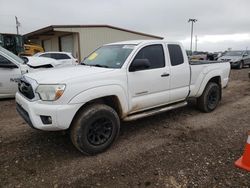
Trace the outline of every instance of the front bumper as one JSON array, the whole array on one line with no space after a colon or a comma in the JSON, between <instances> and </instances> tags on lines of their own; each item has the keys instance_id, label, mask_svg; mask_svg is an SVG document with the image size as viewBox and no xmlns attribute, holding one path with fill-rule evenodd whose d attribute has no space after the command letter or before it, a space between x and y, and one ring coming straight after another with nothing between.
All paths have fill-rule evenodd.
<instances>
[{"instance_id":1,"label":"front bumper","mask_svg":"<svg viewBox=\"0 0 250 188\"><path fill-rule=\"evenodd\" d=\"M18 112L29 125L33 128L49 131L65 130L69 128L72 121L75 115L78 110L82 105L83 104L71 104L57 105L48 103L44 103L40 100L36 101L29 101L18 92L16 95L17 110ZM44 124L41 119L41 116L49 116L53 119L51 124Z\"/></svg>"}]
</instances>

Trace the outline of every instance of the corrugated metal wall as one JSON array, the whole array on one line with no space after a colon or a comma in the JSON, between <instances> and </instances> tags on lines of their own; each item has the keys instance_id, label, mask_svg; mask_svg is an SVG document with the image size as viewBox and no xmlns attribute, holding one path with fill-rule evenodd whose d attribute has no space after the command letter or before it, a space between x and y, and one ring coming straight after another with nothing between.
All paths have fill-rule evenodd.
<instances>
[{"instance_id":1,"label":"corrugated metal wall","mask_svg":"<svg viewBox=\"0 0 250 188\"><path fill-rule=\"evenodd\" d=\"M92 28L56 28L53 30L57 31L70 32L79 33L80 51L80 59L82 59L88 55L94 50L100 46L104 44L121 41L130 40L151 39L156 39L153 37L151 37L133 33L128 32L114 29L110 28L100 27L95 28L91 27Z\"/></svg>"}]
</instances>

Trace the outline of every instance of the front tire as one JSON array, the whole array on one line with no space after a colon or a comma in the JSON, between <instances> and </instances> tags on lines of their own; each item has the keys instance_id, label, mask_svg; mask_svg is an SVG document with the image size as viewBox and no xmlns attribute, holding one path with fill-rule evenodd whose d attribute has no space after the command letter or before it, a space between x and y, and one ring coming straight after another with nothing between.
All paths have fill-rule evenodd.
<instances>
[{"instance_id":1,"label":"front tire","mask_svg":"<svg viewBox=\"0 0 250 188\"><path fill-rule=\"evenodd\" d=\"M206 87L202 94L197 100L197 105L200 110L207 113L213 111L217 106L220 100L221 91L220 87L217 83L211 82L209 82Z\"/></svg>"},{"instance_id":2,"label":"front tire","mask_svg":"<svg viewBox=\"0 0 250 188\"><path fill-rule=\"evenodd\" d=\"M242 61L240 62L239 63L237 67L237 69L242 69L244 66L244 62Z\"/></svg>"},{"instance_id":3,"label":"front tire","mask_svg":"<svg viewBox=\"0 0 250 188\"><path fill-rule=\"evenodd\" d=\"M72 124L70 131L71 138L72 142L77 149L83 153L90 155L94 155L103 152L111 146L114 141L115 141L119 134L120 126L120 121L118 116L115 110L108 106L103 104L94 104L85 108L78 113Z\"/></svg>"}]
</instances>

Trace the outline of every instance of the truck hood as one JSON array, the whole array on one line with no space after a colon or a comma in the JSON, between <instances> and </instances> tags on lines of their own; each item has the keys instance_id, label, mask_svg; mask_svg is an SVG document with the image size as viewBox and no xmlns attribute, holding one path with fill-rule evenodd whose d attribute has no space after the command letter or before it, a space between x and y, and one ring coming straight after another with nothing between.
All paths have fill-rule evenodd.
<instances>
[{"instance_id":1,"label":"truck hood","mask_svg":"<svg viewBox=\"0 0 250 188\"><path fill-rule=\"evenodd\" d=\"M68 83L72 80L84 77L94 77L97 75L104 73L110 72L116 70L114 69L104 68L98 67L79 65L71 67L69 67L55 68L43 71L42 71L31 73L26 74L25 77L28 77L35 80L39 84L51 84L64 83Z\"/></svg>"},{"instance_id":2,"label":"truck hood","mask_svg":"<svg viewBox=\"0 0 250 188\"><path fill-rule=\"evenodd\" d=\"M223 56L219 58L219 60L224 61L238 61L242 59L242 56Z\"/></svg>"}]
</instances>

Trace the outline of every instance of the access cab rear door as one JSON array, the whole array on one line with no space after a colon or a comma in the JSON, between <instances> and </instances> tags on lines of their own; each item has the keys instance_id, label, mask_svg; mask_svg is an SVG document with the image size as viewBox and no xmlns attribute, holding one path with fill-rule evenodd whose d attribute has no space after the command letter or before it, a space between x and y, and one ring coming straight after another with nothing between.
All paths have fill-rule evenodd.
<instances>
[{"instance_id":1,"label":"access cab rear door","mask_svg":"<svg viewBox=\"0 0 250 188\"><path fill-rule=\"evenodd\" d=\"M189 93L190 87L191 71L189 63L188 58L184 49L181 44L177 43L166 43L166 49L168 52L168 59L170 66L170 70L171 74L170 79L170 99L171 103L172 103L185 100Z\"/></svg>"}]
</instances>

